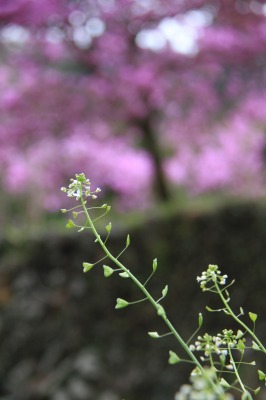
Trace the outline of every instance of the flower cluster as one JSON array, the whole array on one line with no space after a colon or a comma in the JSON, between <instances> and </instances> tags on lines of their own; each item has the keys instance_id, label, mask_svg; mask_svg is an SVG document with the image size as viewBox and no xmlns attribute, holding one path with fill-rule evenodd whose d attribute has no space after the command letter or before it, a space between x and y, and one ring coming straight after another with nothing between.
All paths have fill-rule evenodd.
<instances>
[{"instance_id":1,"label":"flower cluster","mask_svg":"<svg viewBox=\"0 0 266 400\"><path fill-rule=\"evenodd\" d=\"M226 275L221 275L221 271L219 270L217 265L211 265L211 263L208 267L207 271L203 271L201 276L197 276L197 281L200 282L200 286L203 291L211 290L213 288L213 284L224 285L226 284L226 279L229 277ZM208 282L209 284L211 281L211 286L207 286Z\"/></svg>"},{"instance_id":2,"label":"flower cluster","mask_svg":"<svg viewBox=\"0 0 266 400\"><path fill-rule=\"evenodd\" d=\"M175 396L175 400L233 400L233 396L229 393L225 393L225 391L223 387L217 383L217 394L216 394L213 386L211 386L209 380L206 378L209 377L213 382L217 382L216 372L214 368L209 368L205 370L205 374L204 376L196 371L196 374L194 370L190 377L191 385L188 384L182 385L179 391Z\"/></svg>"},{"instance_id":3,"label":"flower cluster","mask_svg":"<svg viewBox=\"0 0 266 400\"><path fill-rule=\"evenodd\" d=\"M245 340L243 337L244 333L239 329L235 335L232 330L225 329L220 333L215 336L210 335L206 333L202 336L198 336L197 340L194 345L190 345L190 351L202 351L206 357L210 356L214 353L220 356L222 355L224 357L222 358L225 362L225 358L228 354L228 349L233 349L244 350L245 346L244 344ZM228 369L232 369L231 364L225 367Z\"/></svg>"},{"instance_id":4,"label":"flower cluster","mask_svg":"<svg viewBox=\"0 0 266 400\"><path fill-rule=\"evenodd\" d=\"M94 193L98 193L102 190L98 187L95 191L91 191L91 183L89 179L87 179L84 173L79 173L81 174L76 174L76 179L70 179L71 183L69 184L68 188L64 187L61 188L61 191L67 193L67 196L76 198L76 200L80 200L83 196L86 197L90 197L95 200L98 196Z\"/></svg>"}]
</instances>

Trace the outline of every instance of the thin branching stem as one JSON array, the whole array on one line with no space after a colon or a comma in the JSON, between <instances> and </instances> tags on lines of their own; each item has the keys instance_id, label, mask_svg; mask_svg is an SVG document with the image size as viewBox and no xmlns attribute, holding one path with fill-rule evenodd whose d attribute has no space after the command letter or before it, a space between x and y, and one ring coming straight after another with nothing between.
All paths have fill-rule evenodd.
<instances>
[{"instance_id":1,"label":"thin branching stem","mask_svg":"<svg viewBox=\"0 0 266 400\"><path fill-rule=\"evenodd\" d=\"M82 196L80 199L87 220L86 225L88 224L91 228L98 242L102 248L107 257L124 272L126 272L131 279L138 287L153 306L158 313L158 305L152 296L143 284L116 258L108 249L105 244L102 240L93 222L86 207L85 201ZM214 383L212 379L206 374L203 367L194 354L180 335L176 330L168 318L165 312L161 312L160 315L169 329L177 340L181 346L188 355L195 365L199 369L201 373L211 385L214 389L218 396L223 394L222 389Z\"/></svg>"},{"instance_id":2,"label":"thin branching stem","mask_svg":"<svg viewBox=\"0 0 266 400\"><path fill-rule=\"evenodd\" d=\"M253 330L252 330L239 318L238 317L231 308L228 303L228 299L226 299L221 291L219 286L217 282L215 282L215 285L218 293L222 301L225 306L225 308L235 321L243 327L251 336L265 354L266 354L266 349L261 342Z\"/></svg>"}]
</instances>

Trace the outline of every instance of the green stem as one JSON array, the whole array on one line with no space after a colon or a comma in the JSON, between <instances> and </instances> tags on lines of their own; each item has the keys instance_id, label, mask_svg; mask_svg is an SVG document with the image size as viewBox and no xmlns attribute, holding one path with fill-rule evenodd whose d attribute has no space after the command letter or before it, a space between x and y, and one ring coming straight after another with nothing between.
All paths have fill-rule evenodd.
<instances>
[{"instance_id":1,"label":"green stem","mask_svg":"<svg viewBox=\"0 0 266 400\"><path fill-rule=\"evenodd\" d=\"M265 354L266 354L266 349L253 331L241 320L237 317L229 305L227 300L226 299L223 295L217 282L215 280L215 286L220 297L227 310L236 322L242 326L251 336Z\"/></svg>"},{"instance_id":2,"label":"green stem","mask_svg":"<svg viewBox=\"0 0 266 400\"><path fill-rule=\"evenodd\" d=\"M236 376L241 388L243 392L244 393L248 396L247 399L252 400L252 396L250 394L246 389L242 381L238 372L238 368L237 368L229 345L228 347L228 351L230 356L230 360L234 369L234 372Z\"/></svg>"},{"instance_id":3,"label":"green stem","mask_svg":"<svg viewBox=\"0 0 266 400\"><path fill-rule=\"evenodd\" d=\"M105 245L97 231L90 216L86 207L84 199L81 197L80 201L87 219L87 221L91 228L98 242L102 248L108 258L116 264L122 271L126 272L133 282L136 284L156 310L158 312L160 306L157 303L145 287L115 256L113 256ZM194 354L189 348L186 343L179 334L174 327L167 317L164 312L159 314L174 336L193 362L199 369L201 373L209 382L211 384L218 395L223 395L222 389L213 382L205 372L203 367Z\"/></svg>"}]
</instances>

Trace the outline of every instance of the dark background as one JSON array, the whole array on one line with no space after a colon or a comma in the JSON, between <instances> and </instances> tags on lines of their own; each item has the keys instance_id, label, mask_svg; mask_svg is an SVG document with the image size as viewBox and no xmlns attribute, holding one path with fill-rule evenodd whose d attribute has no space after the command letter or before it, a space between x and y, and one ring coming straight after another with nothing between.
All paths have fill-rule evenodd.
<instances>
[{"instance_id":1,"label":"dark background","mask_svg":"<svg viewBox=\"0 0 266 400\"><path fill-rule=\"evenodd\" d=\"M170 400L181 385L187 381L191 367L183 364L168 366L168 350L174 350L182 357L182 352L172 337L155 340L146 335L148 331L166 332L165 326L147 302L120 310L115 310L116 298L121 297L133 302L142 296L129 280L114 276L104 279L101 263L84 276L82 269L82 261L93 262L103 256L90 235L73 233L60 235L51 233L37 237L10 239L1 239L0 300L0 399L13 400L69 400L123 400ZM220 303L208 293L202 293L195 279L210 263L218 264L222 271L237 282L231 289L232 305L236 311L241 305L245 311L244 319L249 323L247 315L249 310L259 315L256 332L264 342L266 338L265 299L266 267L266 209L264 205L249 203L243 203L217 208L211 211L188 211L161 217L149 217L145 223L131 229L131 244L122 260L144 282L151 270L153 258L158 257L158 271L148 286L155 298L160 297L164 285L169 284L169 293L163 304L167 311L170 319L184 338L188 339L197 326L199 312L203 312L204 324L201 332L217 333L225 328L237 329L232 320L222 313L208 313L205 309L206 305L219 308ZM115 255L123 248L127 232L122 227L116 230L115 226L108 244ZM258 386L257 369L264 369L259 361L257 367L250 367L244 374L254 388ZM247 350L248 359L260 358L258 353L252 354Z\"/></svg>"}]
</instances>

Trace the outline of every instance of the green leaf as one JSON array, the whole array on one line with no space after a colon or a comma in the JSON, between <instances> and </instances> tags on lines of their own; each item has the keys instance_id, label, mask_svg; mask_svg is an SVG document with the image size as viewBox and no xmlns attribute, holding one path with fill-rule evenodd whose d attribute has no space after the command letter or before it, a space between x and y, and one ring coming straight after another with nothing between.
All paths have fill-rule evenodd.
<instances>
[{"instance_id":1,"label":"green leaf","mask_svg":"<svg viewBox=\"0 0 266 400\"><path fill-rule=\"evenodd\" d=\"M259 387L254 390L254 394L257 395L261 388Z\"/></svg>"},{"instance_id":2,"label":"green leaf","mask_svg":"<svg viewBox=\"0 0 266 400\"><path fill-rule=\"evenodd\" d=\"M259 380L264 380L266 377L265 373L263 371L259 370L258 369Z\"/></svg>"},{"instance_id":3,"label":"green leaf","mask_svg":"<svg viewBox=\"0 0 266 400\"><path fill-rule=\"evenodd\" d=\"M175 364L180 362L181 360L178 355L174 352L170 350L169 352L169 356L168 363L171 364Z\"/></svg>"},{"instance_id":4,"label":"green leaf","mask_svg":"<svg viewBox=\"0 0 266 400\"><path fill-rule=\"evenodd\" d=\"M256 342L252 341L252 346L253 350L260 351L261 351L261 349Z\"/></svg>"},{"instance_id":5,"label":"green leaf","mask_svg":"<svg viewBox=\"0 0 266 400\"><path fill-rule=\"evenodd\" d=\"M238 340L238 342L237 346L238 350L243 351L244 351L246 347L243 340L239 339L241 340Z\"/></svg>"},{"instance_id":6,"label":"green leaf","mask_svg":"<svg viewBox=\"0 0 266 400\"><path fill-rule=\"evenodd\" d=\"M160 338L160 335L156 332L148 332L148 335L153 338L155 339Z\"/></svg>"},{"instance_id":7,"label":"green leaf","mask_svg":"<svg viewBox=\"0 0 266 400\"><path fill-rule=\"evenodd\" d=\"M110 233L112 228L112 224L110 221L109 224L105 227L107 232Z\"/></svg>"},{"instance_id":8,"label":"green leaf","mask_svg":"<svg viewBox=\"0 0 266 400\"><path fill-rule=\"evenodd\" d=\"M130 244L130 236L128 233L126 241L126 246L127 248Z\"/></svg>"},{"instance_id":9,"label":"green leaf","mask_svg":"<svg viewBox=\"0 0 266 400\"><path fill-rule=\"evenodd\" d=\"M154 272L155 272L157 268L157 259L156 257L153 261L153 267L152 265L153 271Z\"/></svg>"},{"instance_id":10,"label":"green leaf","mask_svg":"<svg viewBox=\"0 0 266 400\"><path fill-rule=\"evenodd\" d=\"M201 376L202 374L201 369L200 371L199 367L197 367L193 369L191 373L191 377L196 376Z\"/></svg>"},{"instance_id":11,"label":"green leaf","mask_svg":"<svg viewBox=\"0 0 266 400\"><path fill-rule=\"evenodd\" d=\"M73 211L72 213L73 217L73 218L77 218L78 213Z\"/></svg>"},{"instance_id":12,"label":"green leaf","mask_svg":"<svg viewBox=\"0 0 266 400\"><path fill-rule=\"evenodd\" d=\"M119 309L127 307L129 304L126 300L119 298L116 299L117 303L115 307L117 309Z\"/></svg>"},{"instance_id":13,"label":"green leaf","mask_svg":"<svg viewBox=\"0 0 266 400\"><path fill-rule=\"evenodd\" d=\"M237 332L236 339L239 339L244 336L244 333L239 329Z\"/></svg>"},{"instance_id":14,"label":"green leaf","mask_svg":"<svg viewBox=\"0 0 266 400\"><path fill-rule=\"evenodd\" d=\"M129 278L129 276L127 272L126 272L119 273L119 277L120 276L123 278Z\"/></svg>"},{"instance_id":15,"label":"green leaf","mask_svg":"<svg viewBox=\"0 0 266 400\"><path fill-rule=\"evenodd\" d=\"M110 267L106 265L103 265L104 272L104 276L107 277L111 276L113 274L114 270Z\"/></svg>"},{"instance_id":16,"label":"green leaf","mask_svg":"<svg viewBox=\"0 0 266 400\"><path fill-rule=\"evenodd\" d=\"M202 313L199 313L198 322L199 328L202 326L203 322L203 318Z\"/></svg>"},{"instance_id":17,"label":"green leaf","mask_svg":"<svg viewBox=\"0 0 266 400\"><path fill-rule=\"evenodd\" d=\"M76 226L74 222L70 219L69 219L66 225L66 228L70 229L75 227Z\"/></svg>"},{"instance_id":18,"label":"green leaf","mask_svg":"<svg viewBox=\"0 0 266 400\"><path fill-rule=\"evenodd\" d=\"M221 378L220 383L222 387L226 388L230 388L232 386L223 378Z\"/></svg>"},{"instance_id":19,"label":"green leaf","mask_svg":"<svg viewBox=\"0 0 266 400\"><path fill-rule=\"evenodd\" d=\"M257 317L257 314L250 312L248 313L250 318L252 321L253 322L255 323L257 319L258 315Z\"/></svg>"},{"instance_id":20,"label":"green leaf","mask_svg":"<svg viewBox=\"0 0 266 400\"><path fill-rule=\"evenodd\" d=\"M85 262L83 262L83 272L85 272L85 273L91 270L94 265L94 264L89 263Z\"/></svg>"},{"instance_id":21,"label":"green leaf","mask_svg":"<svg viewBox=\"0 0 266 400\"><path fill-rule=\"evenodd\" d=\"M211 309L210 307L206 306L207 311L212 312L219 312L225 310L223 309Z\"/></svg>"},{"instance_id":22,"label":"green leaf","mask_svg":"<svg viewBox=\"0 0 266 400\"><path fill-rule=\"evenodd\" d=\"M168 291L168 285L166 285L164 289L163 288L162 293L163 297L165 297L167 295Z\"/></svg>"},{"instance_id":23,"label":"green leaf","mask_svg":"<svg viewBox=\"0 0 266 400\"><path fill-rule=\"evenodd\" d=\"M157 312L158 316L165 316L166 314L164 308L160 305L158 305L157 308Z\"/></svg>"}]
</instances>

